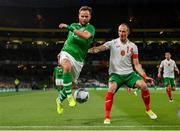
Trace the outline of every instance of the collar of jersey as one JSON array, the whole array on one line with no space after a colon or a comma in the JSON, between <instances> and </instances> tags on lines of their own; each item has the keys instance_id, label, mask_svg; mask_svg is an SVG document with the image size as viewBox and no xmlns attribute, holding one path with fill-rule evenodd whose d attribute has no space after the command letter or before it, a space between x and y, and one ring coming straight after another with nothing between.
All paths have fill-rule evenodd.
<instances>
[{"instance_id":1,"label":"collar of jersey","mask_svg":"<svg viewBox=\"0 0 180 131\"><path fill-rule=\"evenodd\" d=\"M81 25L79 22L78 25L83 26L85 26L89 24L88 22L86 25Z\"/></svg>"}]
</instances>

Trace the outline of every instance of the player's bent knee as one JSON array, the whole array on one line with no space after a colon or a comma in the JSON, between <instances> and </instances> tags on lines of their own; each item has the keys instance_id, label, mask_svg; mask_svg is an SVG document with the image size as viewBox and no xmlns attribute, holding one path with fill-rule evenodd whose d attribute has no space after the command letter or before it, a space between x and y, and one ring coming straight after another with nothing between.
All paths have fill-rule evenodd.
<instances>
[{"instance_id":1,"label":"player's bent knee","mask_svg":"<svg viewBox=\"0 0 180 131\"><path fill-rule=\"evenodd\" d=\"M110 92L115 93L116 89L117 88L109 87L108 92Z\"/></svg>"},{"instance_id":2,"label":"player's bent knee","mask_svg":"<svg viewBox=\"0 0 180 131\"><path fill-rule=\"evenodd\" d=\"M109 90L107 91L115 93L116 89L117 91L117 87L118 87L116 82L110 82L109 85Z\"/></svg>"},{"instance_id":3,"label":"player's bent knee","mask_svg":"<svg viewBox=\"0 0 180 131\"><path fill-rule=\"evenodd\" d=\"M148 90L147 86L143 87L142 86L141 90L146 91Z\"/></svg>"},{"instance_id":4,"label":"player's bent knee","mask_svg":"<svg viewBox=\"0 0 180 131\"><path fill-rule=\"evenodd\" d=\"M147 90L147 84L142 80L138 80L140 81L137 81L135 86L138 88L145 90Z\"/></svg>"},{"instance_id":5,"label":"player's bent knee","mask_svg":"<svg viewBox=\"0 0 180 131\"><path fill-rule=\"evenodd\" d=\"M170 91L171 90L171 86L167 86L166 89L166 90Z\"/></svg>"},{"instance_id":6,"label":"player's bent knee","mask_svg":"<svg viewBox=\"0 0 180 131\"><path fill-rule=\"evenodd\" d=\"M69 60L65 59L64 58L61 62L61 66L63 67L64 71L71 71L71 64Z\"/></svg>"},{"instance_id":7,"label":"player's bent knee","mask_svg":"<svg viewBox=\"0 0 180 131\"><path fill-rule=\"evenodd\" d=\"M173 86L172 91L175 91L177 89L174 87Z\"/></svg>"},{"instance_id":8,"label":"player's bent knee","mask_svg":"<svg viewBox=\"0 0 180 131\"><path fill-rule=\"evenodd\" d=\"M64 66L63 68L65 72L70 72L71 70L71 66Z\"/></svg>"},{"instance_id":9,"label":"player's bent knee","mask_svg":"<svg viewBox=\"0 0 180 131\"><path fill-rule=\"evenodd\" d=\"M65 64L62 65L62 66L65 72L67 72L71 71L71 64L67 63Z\"/></svg>"}]
</instances>

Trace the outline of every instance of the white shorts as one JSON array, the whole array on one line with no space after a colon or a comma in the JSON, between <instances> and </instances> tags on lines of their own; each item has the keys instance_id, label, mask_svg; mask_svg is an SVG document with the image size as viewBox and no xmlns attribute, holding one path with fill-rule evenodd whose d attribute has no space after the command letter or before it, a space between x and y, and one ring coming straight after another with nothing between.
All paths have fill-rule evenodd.
<instances>
[{"instance_id":1,"label":"white shorts","mask_svg":"<svg viewBox=\"0 0 180 131\"><path fill-rule=\"evenodd\" d=\"M73 82L75 82L76 83L81 71L83 66L83 62L76 61L74 58L75 57L73 57L68 53L64 51L61 51L60 53L60 57L59 62L61 63L63 59L68 59L70 62L72 67L72 71L70 72L72 72Z\"/></svg>"},{"instance_id":2,"label":"white shorts","mask_svg":"<svg viewBox=\"0 0 180 131\"><path fill-rule=\"evenodd\" d=\"M55 79L55 85L58 86L63 86L63 79Z\"/></svg>"}]
</instances>

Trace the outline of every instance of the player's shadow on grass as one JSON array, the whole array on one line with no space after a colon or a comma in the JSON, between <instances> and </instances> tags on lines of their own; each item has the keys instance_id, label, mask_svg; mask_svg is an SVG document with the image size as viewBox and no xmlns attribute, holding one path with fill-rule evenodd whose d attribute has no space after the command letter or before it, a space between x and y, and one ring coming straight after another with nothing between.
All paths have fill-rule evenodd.
<instances>
[{"instance_id":1,"label":"player's shadow on grass","mask_svg":"<svg viewBox=\"0 0 180 131\"><path fill-rule=\"evenodd\" d=\"M83 121L82 119L82 125L89 125L87 126L92 125L96 125L102 123L103 123L104 118L102 117L103 118L98 118L90 119L86 119Z\"/></svg>"},{"instance_id":2,"label":"player's shadow on grass","mask_svg":"<svg viewBox=\"0 0 180 131\"><path fill-rule=\"evenodd\" d=\"M138 124L140 119L144 120L145 118L145 116L141 115L132 116L124 115L119 115L117 116L112 116L111 121L111 123L117 125L115 124L120 125L118 124L122 125L126 125L131 124L135 122L138 122ZM73 123L75 126L76 124L84 126L102 125L104 121L104 117L98 117L100 118L95 117L97 118L81 119L67 119L67 121L66 119L67 123ZM78 120L78 123L77 122Z\"/></svg>"},{"instance_id":3,"label":"player's shadow on grass","mask_svg":"<svg viewBox=\"0 0 180 131\"><path fill-rule=\"evenodd\" d=\"M78 125L87 126L96 125L103 122L103 116L102 118L98 118L90 119L91 118L87 119L66 119L67 124L68 123L72 123L74 125Z\"/></svg>"},{"instance_id":4,"label":"player's shadow on grass","mask_svg":"<svg viewBox=\"0 0 180 131\"><path fill-rule=\"evenodd\" d=\"M82 123L80 124L85 125L102 125L104 121L104 117L100 117L102 118L87 119L82 120ZM114 117L113 115L113 118L111 120L112 123L122 123L128 120L129 122L129 117L127 116L116 116Z\"/></svg>"}]
</instances>

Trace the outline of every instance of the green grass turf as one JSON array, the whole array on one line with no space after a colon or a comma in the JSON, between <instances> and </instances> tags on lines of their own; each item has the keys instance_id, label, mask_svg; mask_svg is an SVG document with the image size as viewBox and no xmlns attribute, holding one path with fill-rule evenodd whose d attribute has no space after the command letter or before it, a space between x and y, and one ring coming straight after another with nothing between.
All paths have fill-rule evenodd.
<instances>
[{"instance_id":1,"label":"green grass turf","mask_svg":"<svg viewBox=\"0 0 180 131\"><path fill-rule=\"evenodd\" d=\"M90 98L87 102L83 104L79 104L74 108L69 108L67 101L64 101L64 114L59 116L56 112L56 106L55 99L57 96L57 91L53 90L47 91L35 91L12 93L0 93L0 130L14 130L12 129L19 130L34 129L43 130L45 129L50 130L121 130L119 129L128 130L153 130L180 129L180 120L177 116L177 109L180 104L180 91L173 92L174 100L173 104L169 102L164 90L160 91L155 90L151 91L151 106L154 111L158 116L158 120L151 120L145 113L145 108L141 98L140 92L138 92L138 96L134 96L133 92L129 93L125 91L120 91L116 93L113 106L112 111L111 125L103 125L104 115L104 99L106 91L100 90L90 90Z\"/></svg>"}]
</instances>

